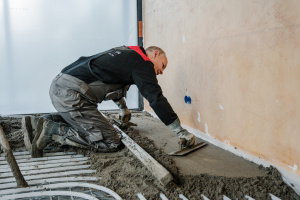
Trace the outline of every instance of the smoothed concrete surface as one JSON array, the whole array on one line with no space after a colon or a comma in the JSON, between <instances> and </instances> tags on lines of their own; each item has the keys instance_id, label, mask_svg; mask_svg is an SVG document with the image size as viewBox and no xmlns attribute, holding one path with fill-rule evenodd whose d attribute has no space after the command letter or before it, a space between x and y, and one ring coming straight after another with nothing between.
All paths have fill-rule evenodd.
<instances>
[{"instance_id":1,"label":"smoothed concrete surface","mask_svg":"<svg viewBox=\"0 0 300 200\"><path fill-rule=\"evenodd\" d=\"M246 177L263 176L264 172L260 170L258 165L233 154L209 143L206 146L200 149L185 156L179 157L174 157L177 166L180 170L183 175L188 175L207 174L219 176L232 177ZM179 150L179 140L177 136L166 126L158 119L151 117L147 116L143 113L134 113L131 121L137 124L137 126L132 128L139 130L140 136L145 136L154 141L155 145L159 148L161 148L167 153ZM202 141L198 137L196 142Z\"/></svg>"}]
</instances>

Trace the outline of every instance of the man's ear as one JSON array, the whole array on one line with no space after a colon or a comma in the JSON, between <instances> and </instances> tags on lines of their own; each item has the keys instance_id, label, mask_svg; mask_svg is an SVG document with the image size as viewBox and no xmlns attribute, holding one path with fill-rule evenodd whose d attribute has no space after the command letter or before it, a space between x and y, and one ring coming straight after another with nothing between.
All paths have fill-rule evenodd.
<instances>
[{"instance_id":1,"label":"man's ear","mask_svg":"<svg viewBox=\"0 0 300 200\"><path fill-rule=\"evenodd\" d=\"M156 50L154 52L154 57L155 57L159 56L159 52L160 51Z\"/></svg>"}]
</instances>

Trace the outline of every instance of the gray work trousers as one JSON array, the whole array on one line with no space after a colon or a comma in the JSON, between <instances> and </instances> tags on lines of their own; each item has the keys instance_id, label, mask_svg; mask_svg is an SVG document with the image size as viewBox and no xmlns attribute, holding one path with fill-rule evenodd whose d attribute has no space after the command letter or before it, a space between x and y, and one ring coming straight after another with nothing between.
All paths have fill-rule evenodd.
<instances>
[{"instance_id":1,"label":"gray work trousers","mask_svg":"<svg viewBox=\"0 0 300 200\"><path fill-rule=\"evenodd\" d=\"M101 82L96 82L91 84L87 84L76 78L66 74L59 74L52 82L49 93L52 103L55 108L68 124L70 129L67 134L71 137L76 137L81 141L82 139L87 143L92 146L93 142L101 141L107 144L120 144L120 139L115 129L99 111L96 104L105 99L105 96L111 96L114 98L118 98L122 97L123 93L115 94L112 92L124 88L124 85L116 84L105 84ZM61 125L65 127L65 124Z\"/></svg>"}]
</instances>

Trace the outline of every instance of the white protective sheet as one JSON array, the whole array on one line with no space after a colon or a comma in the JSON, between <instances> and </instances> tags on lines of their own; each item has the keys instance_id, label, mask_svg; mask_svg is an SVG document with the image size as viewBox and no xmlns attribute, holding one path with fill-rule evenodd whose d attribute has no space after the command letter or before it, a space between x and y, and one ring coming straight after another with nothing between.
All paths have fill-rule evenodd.
<instances>
[{"instance_id":1,"label":"white protective sheet","mask_svg":"<svg viewBox=\"0 0 300 200\"><path fill-rule=\"evenodd\" d=\"M60 72L62 68L73 62L81 56L89 56L114 47L124 45L137 45L137 11L136 0L26 0L2 0L0 3L0 84L1 88L0 99L0 115L37 113L56 112L51 103L48 92L51 83L54 77ZM129 108L138 108L138 91L136 86L132 86L129 91L127 101ZM100 104L99 109L117 109L113 102L110 101Z\"/></svg>"}]
</instances>

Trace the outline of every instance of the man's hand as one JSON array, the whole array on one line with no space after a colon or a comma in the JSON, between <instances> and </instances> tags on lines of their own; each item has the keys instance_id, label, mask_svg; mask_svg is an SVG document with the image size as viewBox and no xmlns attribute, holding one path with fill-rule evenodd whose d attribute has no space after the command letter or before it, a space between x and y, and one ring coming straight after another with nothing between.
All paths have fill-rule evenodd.
<instances>
[{"instance_id":1,"label":"man's hand","mask_svg":"<svg viewBox=\"0 0 300 200\"><path fill-rule=\"evenodd\" d=\"M178 133L177 134L181 141L180 142L182 147L190 147L194 145L195 143L195 136L187 131L187 130L184 129Z\"/></svg>"},{"instance_id":2,"label":"man's hand","mask_svg":"<svg viewBox=\"0 0 300 200\"><path fill-rule=\"evenodd\" d=\"M118 101L114 101L116 105L120 108L119 119L123 123L129 122L131 118L131 113L126 104L126 102L124 98L123 98Z\"/></svg>"},{"instance_id":3,"label":"man's hand","mask_svg":"<svg viewBox=\"0 0 300 200\"><path fill-rule=\"evenodd\" d=\"M121 109L121 110L119 114L119 121L120 119L122 123L125 123L130 121L131 117L131 113L127 106L126 107L126 108Z\"/></svg>"},{"instance_id":4,"label":"man's hand","mask_svg":"<svg viewBox=\"0 0 300 200\"><path fill-rule=\"evenodd\" d=\"M169 128L180 138L181 142L181 146L184 147L190 147L194 145L195 143L195 139L194 135L190 133L185 129L184 130L181 126L180 120L177 118L174 122L168 125Z\"/></svg>"}]
</instances>

